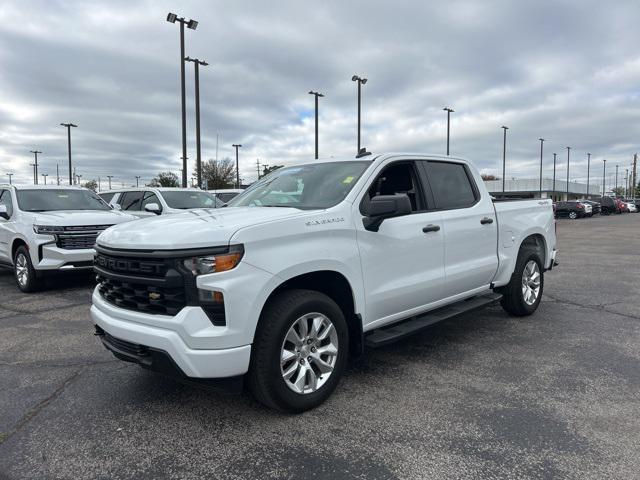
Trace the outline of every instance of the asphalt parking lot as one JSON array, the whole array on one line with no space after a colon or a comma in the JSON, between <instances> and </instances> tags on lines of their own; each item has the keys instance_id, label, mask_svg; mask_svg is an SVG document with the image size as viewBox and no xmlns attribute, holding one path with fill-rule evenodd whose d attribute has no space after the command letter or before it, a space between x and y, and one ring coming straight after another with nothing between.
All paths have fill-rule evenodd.
<instances>
[{"instance_id":1,"label":"asphalt parking lot","mask_svg":"<svg viewBox=\"0 0 640 480\"><path fill-rule=\"evenodd\" d=\"M221 396L180 384L115 359L94 336L88 313L92 278L88 275L57 280L48 291L31 296L19 293L9 272L0 272L0 478L127 478L357 478L368 479L413 478L640 478L640 213L578 220L558 220L560 266L545 277L545 297L536 315L523 319L508 318L499 306L445 322L400 343L372 351L352 365L335 394L322 407L298 416L279 415L258 405L249 396Z\"/></svg>"}]
</instances>

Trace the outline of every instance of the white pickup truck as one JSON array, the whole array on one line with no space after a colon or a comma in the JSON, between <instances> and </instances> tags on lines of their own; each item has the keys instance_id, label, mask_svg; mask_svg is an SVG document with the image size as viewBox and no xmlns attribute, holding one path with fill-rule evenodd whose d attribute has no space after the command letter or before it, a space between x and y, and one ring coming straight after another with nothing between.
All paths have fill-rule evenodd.
<instances>
[{"instance_id":1,"label":"white pickup truck","mask_svg":"<svg viewBox=\"0 0 640 480\"><path fill-rule=\"evenodd\" d=\"M490 197L476 168L465 159L421 154L385 154L369 157L320 160L280 169L260 180L230 203L230 207L141 220L107 229L97 240L95 267L98 281L90 314L104 346L122 359L196 383L239 389L244 379L257 400L282 411L299 412L318 406L334 391L344 370L348 355L361 354L365 345L379 346L420 330L433 323L499 300L507 313L520 316L532 314L541 302L544 272L555 266L556 248L555 223L550 199L497 202Z\"/></svg>"}]
</instances>

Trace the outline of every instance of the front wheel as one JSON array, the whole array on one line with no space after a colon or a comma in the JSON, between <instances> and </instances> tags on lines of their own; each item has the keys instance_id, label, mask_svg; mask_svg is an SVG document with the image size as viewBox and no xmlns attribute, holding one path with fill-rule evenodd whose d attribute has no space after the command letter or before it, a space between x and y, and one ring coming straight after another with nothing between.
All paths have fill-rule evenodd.
<instances>
[{"instance_id":1,"label":"front wheel","mask_svg":"<svg viewBox=\"0 0 640 480\"><path fill-rule=\"evenodd\" d=\"M568 216L569 216L570 219L576 219L578 216L577 212L572 212L574 211L570 212Z\"/></svg>"},{"instance_id":2,"label":"front wheel","mask_svg":"<svg viewBox=\"0 0 640 480\"><path fill-rule=\"evenodd\" d=\"M543 264L537 251L533 249L522 249L518 256L515 270L508 285L504 288L501 303L504 310L508 313L515 316L525 316L530 315L535 312L539 305L543 293L544 281Z\"/></svg>"},{"instance_id":3,"label":"front wheel","mask_svg":"<svg viewBox=\"0 0 640 480\"><path fill-rule=\"evenodd\" d=\"M14 274L17 284L21 291L28 293L39 290L42 286L42 280L38 278L32 264L28 250L25 246L20 246L16 251L14 257Z\"/></svg>"},{"instance_id":4,"label":"front wheel","mask_svg":"<svg viewBox=\"0 0 640 480\"><path fill-rule=\"evenodd\" d=\"M261 316L254 340L248 378L248 385L255 398L267 406L285 412L298 413L314 408L324 402L336 388L344 370L348 354L348 329L343 312L333 300L320 292L307 290L289 290L280 294L268 303Z\"/></svg>"}]
</instances>

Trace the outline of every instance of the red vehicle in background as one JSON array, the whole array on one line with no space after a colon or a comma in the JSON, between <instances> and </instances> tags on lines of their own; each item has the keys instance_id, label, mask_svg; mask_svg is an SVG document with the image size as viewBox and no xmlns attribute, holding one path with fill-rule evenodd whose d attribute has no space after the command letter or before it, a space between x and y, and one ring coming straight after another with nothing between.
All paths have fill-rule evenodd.
<instances>
[{"instance_id":1,"label":"red vehicle in background","mask_svg":"<svg viewBox=\"0 0 640 480\"><path fill-rule=\"evenodd\" d=\"M616 213L620 214L623 213L627 213L630 211L629 210L626 204L621 200L617 198L615 199L616 207Z\"/></svg>"}]
</instances>

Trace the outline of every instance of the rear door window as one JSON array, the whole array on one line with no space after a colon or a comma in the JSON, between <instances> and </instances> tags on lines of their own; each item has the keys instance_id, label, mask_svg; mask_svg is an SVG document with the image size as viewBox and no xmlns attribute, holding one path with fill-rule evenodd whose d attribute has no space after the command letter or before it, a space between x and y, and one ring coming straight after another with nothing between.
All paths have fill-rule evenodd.
<instances>
[{"instance_id":1,"label":"rear door window","mask_svg":"<svg viewBox=\"0 0 640 480\"><path fill-rule=\"evenodd\" d=\"M470 207L478 201L479 197L477 190L465 165L459 163L432 161L428 161L426 166L429 184L433 193L436 209L454 209Z\"/></svg>"},{"instance_id":2,"label":"rear door window","mask_svg":"<svg viewBox=\"0 0 640 480\"><path fill-rule=\"evenodd\" d=\"M115 193L102 193L98 195L107 203L110 203L111 200L115 194Z\"/></svg>"},{"instance_id":3,"label":"rear door window","mask_svg":"<svg viewBox=\"0 0 640 480\"><path fill-rule=\"evenodd\" d=\"M143 191L130 191L122 194L120 200L120 205L122 210L131 211L140 211L142 200L144 193Z\"/></svg>"}]
</instances>

